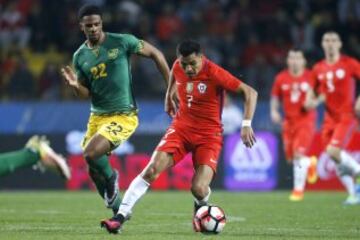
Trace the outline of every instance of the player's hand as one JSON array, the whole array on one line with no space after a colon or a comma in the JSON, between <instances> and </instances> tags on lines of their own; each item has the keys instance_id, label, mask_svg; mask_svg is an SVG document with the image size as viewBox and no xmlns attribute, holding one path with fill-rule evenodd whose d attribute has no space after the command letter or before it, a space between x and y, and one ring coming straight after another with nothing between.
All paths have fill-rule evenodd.
<instances>
[{"instance_id":1,"label":"player's hand","mask_svg":"<svg viewBox=\"0 0 360 240\"><path fill-rule=\"evenodd\" d=\"M241 132L241 137L243 142L246 147L251 148L256 142L255 134L254 133L252 128L250 127L242 127Z\"/></svg>"},{"instance_id":2,"label":"player's hand","mask_svg":"<svg viewBox=\"0 0 360 240\"><path fill-rule=\"evenodd\" d=\"M357 117L360 118L360 96L358 97L357 98L355 104L355 112Z\"/></svg>"},{"instance_id":3,"label":"player's hand","mask_svg":"<svg viewBox=\"0 0 360 240\"><path fill-rule=\"evenodd\" d=\"M282 118L279 112L277 111L271 111L271 119L273 123L277 124L281 124Z\"/></svg>"},{"instance_id":4,"label":"player's hand","mask_svg":"<svg viewBox=\"0 0 360 240\"><path fill-rule=\"evenodd\" d=\"M76 75L74 71L70 66L65 66L67 67L61 68L61 73L63 77L65 80L66 84L75 88L77 88L79 87L79 83Z\"/></svg>"},{"instance_id":5,"label":"player's hand","mask_svg":"<svg viewBox=\"0 0 360 240\"><path fill-rule=\"evenodd\" d=\"M177 109L177 104L174 99L171 95L172 94L166 94L165 101L165 111L169 116L173 118L174 117L175 117Z\"/></svg>"},{"instance_id":6,"label":"player's hand","mask_svg":"<svg viewBox=\"0 0 360 240\"><path fill-rule=\"evenodd\" d=\"M318 106L318 102L316 98L307 98L304 103L304 107L306 110L310 110L314 109Z\"/></svg>"}]
</instances>

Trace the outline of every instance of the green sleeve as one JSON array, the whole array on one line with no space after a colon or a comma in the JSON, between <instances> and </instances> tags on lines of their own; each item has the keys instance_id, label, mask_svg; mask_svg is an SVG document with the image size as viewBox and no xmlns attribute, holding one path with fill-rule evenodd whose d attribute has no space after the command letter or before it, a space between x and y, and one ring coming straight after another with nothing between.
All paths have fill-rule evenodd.
<instances>
[{"instance_id":1,"label":"green sleeve","mask_svg":"<svg viewBox=\"0 0 360 240\"><path fill-rule=\"evenodd\" d=\"M133 35L129 34L123 34L123 38L125 45L128 50L129 53L138 53L143 47L143 41L138 39L138 38Z\"/></svg>"}]
</instances>

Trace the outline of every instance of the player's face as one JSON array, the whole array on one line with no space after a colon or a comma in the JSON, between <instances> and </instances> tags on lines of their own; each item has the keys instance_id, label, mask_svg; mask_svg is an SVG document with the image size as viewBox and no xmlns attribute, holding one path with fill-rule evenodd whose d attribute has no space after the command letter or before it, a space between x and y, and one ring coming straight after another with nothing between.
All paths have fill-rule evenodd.
<instances>
[{"instance_id":1,"label":"player's face","mask_svg":"<svg viewBox=\"0 0 360 240\"><path fill-rule=\"evenodd\" d=\"M291 72L298 72L302 71L305 67L305 59L303 53L300 51L289 51L287 58L287 65Z\"/></svg>"},{"instance_id":2,"label":"player's face","mask_svg":"<svg viewBox=\"0 0 360 240\"><path fill-rule=\"evenodd\" d=\"M342 46L342 43L338 34L334 33L325 33L322 39L322 46L326 54L337 54L339 53Z\"/></svg>"},{"instance_id":3,"label":"player's face","mask_svg":"<svg viewBox=\"0 0 360 240\"><path fill-rule=\"evenodd\" d=\"M90 15L88 16L84 16L81 21L80 23L81 29L84 33L89 41L95 43L99 41L101 36L102 30L102 20L100 15Z\"/></svg>"},{"instance_id":4,"label":"player's face","mask_svg":"<svg viewBox=\"0 0 360 240\"><path fill-rule=\"evenodd\" d=\"M184 58L181 54L179 58L181 67L183 68L187 76L192 77L196 76L200 71L202 66L202 55L200 54L193 53Z\"/></svg>"}]
</instances>

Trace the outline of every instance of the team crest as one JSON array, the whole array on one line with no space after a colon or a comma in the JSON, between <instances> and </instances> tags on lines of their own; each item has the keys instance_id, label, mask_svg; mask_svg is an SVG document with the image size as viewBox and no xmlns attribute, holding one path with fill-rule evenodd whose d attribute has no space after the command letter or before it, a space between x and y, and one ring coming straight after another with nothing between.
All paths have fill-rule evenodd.
<instances>
[{"instance_id":1,"label":"team crest","mask_svg":"<svg viewBox=\"0 0 360 240\"><path fill-rule=\"evenodd\" d=\"M108 52L108 58L111 59L116 59L118 55L119 51L120 50L116 48L114 49L110 49Z\"/></svg>"},{"instance_id":2,"label":"team crest","mask_svg":"<svg viewBox=\"0 0 360 240\"><path fill-rule=\"evenodd\" d=\"M343 79L345 77L345 73L344 69L340 69L336 70L335 74L338 79Z\"/></svg>"},{"instance_id":3,"label":"team crest","mask_svg":"<svg viewBox=\"0 0 360 240\"><path fill-rule=\"evenodd\" d=\"M203 83L199 83L198 86L198 91L202 94L204 94L206 92L207 86L207 85Z\"/></svg>"},{"instance_id":4,"label":"team crest","mask_svg":"<svg viewBox=\"0 0 360 240\"><path fill-rule=\"evenodd\" d=\"M188 82L186 85L186 92L189 93L187 94L192 93L193 89L193 83L192 82Z\"/></svg>"}]
</instances>

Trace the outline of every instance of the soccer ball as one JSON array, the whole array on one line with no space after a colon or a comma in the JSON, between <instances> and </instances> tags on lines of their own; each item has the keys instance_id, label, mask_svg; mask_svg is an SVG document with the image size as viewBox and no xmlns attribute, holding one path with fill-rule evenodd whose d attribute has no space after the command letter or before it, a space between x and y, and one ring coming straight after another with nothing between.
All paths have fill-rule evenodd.
<instances>
[{"instance_id":1,"label":"soccer ball","mask_svg":"<svg viewBox=\"0 0 360 240\"><path fill-rule=\"evenodd\" d=\"M201 206L197 211L194 217L194 221L195 227L199 229L202 233L210 233L217 234L221 232L223 230L226 223L226 219L224 211L219 207L217 206Z\"/></svg>"}]
</instances>

